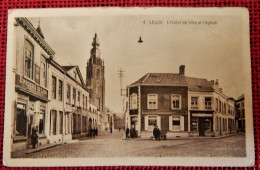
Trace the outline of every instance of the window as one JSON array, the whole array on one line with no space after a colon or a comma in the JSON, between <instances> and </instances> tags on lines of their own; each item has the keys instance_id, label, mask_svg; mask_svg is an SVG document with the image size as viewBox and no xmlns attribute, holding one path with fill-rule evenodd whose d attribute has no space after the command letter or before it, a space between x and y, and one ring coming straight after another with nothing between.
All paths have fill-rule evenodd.
<instances>
[{"instance_id":1,"label":"window","mask_svg":"<svg viewBox=\"0 0 260 170\"><path fill-rule=\"evenodd\" d=\"M84 111L85 108L85 97L83 93L83 98L82 105L83 103L82 107Z\"/></svg>"},{"instance_id":2,"label":"window","mask_svg":"<svg viewBox=\"0 0 260 170\"><path fill-rule=\"evenodd\" d=\"M216 101L215 110L218 111L218 99L216 99Z\"/></svg>"},{"instance_id":3,"label":"window","mask_svg":"<svg viewBox=\"0 0 260 170\"><path fill-rule=\"evenodd\" d=\"M171 100L172 106L171 104L172 109L181 109L181 104L180 103L181 99L181 95L174 94L171 96Z\"/></svg>"},{"instance_id":4,"label":"window","mask_svg":"<svg viewBox=\"0 0 260 170\"><path fill-rule=\"evenodd\" d=\"M56 110L52 110L51 113L51 126L52 124L51 129L51 134L56 135L56 131L57 117L57 111Z\"/></svg>"},{"instance_id":5,"label":"window","mask_svg":"<svg viewBox=\"0 0 260 170\"><path fill-rule=\"evenodd\" d=\"M70 119L69 112L66 112L65 116L66 120L66 134L69 134L70 132Z\"/></svg>"},{"instance_id":6,"label":"window","mask_svg":"<svg viewBox=\"0 0 260 170\"><path fill-rule=\"evenodd\" d=\"M70 105L71 101L71 87L68 83L67 88L67 103L69 103Z\"/></svg>"},{"instance_id":7,"label":"window","mask_svg":"<svg viewBox=\"0 0 260 170\"><path fill-rule=\"evenodd\" d=\"M191 131L197 132L198 130L198 118L196 117L192 117L191 122Z\"/></svg>"},{"instance_id":8,"label":"window","mask_svg":"<svg viewBox=\"0 0 260 170\"><path fill-rule=\"evenodd\" d=\"M25 62L24 66L25 66L24 70L25 76L31 79L33 79L33 45L27 40L25 40L24 51L24 56Z\"/></svg>"},{"instance_id":9,"label":"window","mask_svg":"<svg viewBox=\"0 0 260 170\"><path fill-rule=\"evenodd\" d=\"M59 91L58 92L59 96L58 96L60 101L62 101L63 94L62 96L63 92L63 83L60 79L59 82Z\"/></svg>"},{"instance_id":10,"label":"window","mask_svg":"<svg viewBox=\"0 0 260 170\"><path fill-rule=\"evenodd\" d=\"M137 95L138 94L134 93L130 96L130 109L134 109L132 110L137 109Z\"/></svg>"},{"instance_id":11,"label":"window","mask_svg":"<svg viewBox=\"0 0 260 170\"><path fill-rule=\"evenodd\" d=\"M25 105L21 104L17 104L16 117L15 135L18 136L26 136L26 130L27 122L27 118L25 108L26 108Z\"/></svg>"},{"instance_id":12,"label":"window","mask_svg":"<svg viewBox=\"0 0 260 170\"><path fill-rule=\"evenodd\" d=\"M211 120L213 119L207 118L205 120L205 131L207 132L211 132Z\"/></svg>"},{"instance_id":13,"label":"window","mask_svg":"<svg viewBox=\"0 0 260 170\"><path fill-rule=\"evenodd\" d=\"M77 95L78 99L77 98L78 102L78 103L80 107L80 94L81 96L80 91L78 91L78 97Z\"/></svg>"},{"instance_id":14,"label":"window","mask_svg":"<svg viewBox=\"0 0 260 170\"><path fill-rule=\"evenodd\" d=\"M44 124L45 110L40 110L39 121L39 134L44 134Z\"/></svg>"},{"instance_id":15,"label":"window","mask_svg":"<svg viewBox=\"0 0 260 170\"><path fill-rule=\"evenodd\" d=\"M157 116L148 116L148 130L152 131L153 130L155 125L157 125Z\"/></svg>"},{"instance_id":16,"label":"window","mask_svg":"<svg viewBox=\"0 0 260 170\"><path fill-rule=\"evenodd\" d=\"M210 97L205 97L205 109L212 109L211 105L212 101L211 103L212 98Z\"/></svg>"},{"instance_id":17,"label":"window","mask_svg":"<svg viewBox=\"0 0 260 170\"><path fill-rule=\"evenodd\" d=\"M61 110L59 113L59 134L63 134L63 113Z\"/></svg>"},{"instance_id":18,"label":"window","mask_svg":"<svg viewBox=\"0 0 260 170\"><path fill-rule=\"evenodd\" d=\"M172 116L172 130L175 131L180 131L181 130L181 126L179 125L181 125L180 120L180 116Z\"/></svg>"},{"instance_id":19,"label":"window","mask_svg":"<svg viewBox=\"0 0 260 170\"><path fill-rule=\"evenodd\" d=\"M96 69L96 79L100 79L100 69Z\"/></svg>"},{"instance_id":20,"label":"window","mask_svg":"<svg viewBox=\"0 0 260 170\"><path fill-rule=\"evenodd\" d=\"M226 113L226 104L224 102L224 105L223 112Z\"/></svg>"},{"instance_id":21,"label":"window","mask_svg":"<svg viewBox=\"0 0 260 170\"><path fill-rule=\"evenodd\" d=\"M88 99L86 95L85 105L86 111L87 109L87 105Z\"/></svg>"},{"instance_id":22,"label":"window","mask_svg":"<svg viewBox=\"0 0 260 170\"><path fill-rule=\"evenodd\" d=\"M76 90L77 89L73 88L73 100L74 104L73 102L74 106L76 103Z\"/></svg>"},{"instance_id":23,"label":"window","mask_svg":"<svg viewBox=\"0 0 260 170\"><path fill-rule=\"evenodd\" d=\"M219 109L218 110L221 114L222 108L221 109L222 104L220 100L219 99Z\"/></svg>"},{"instance_id":24,"label":"window","mask_svg":"<svg viewBox=\"0 0 260 170\"><path fill-rule=\"evenodd\" d=\"M35 64L34 67L34 77L35 75L34 79L36 83L40 84L40 67L39 66Z\"/></svg>"},{"instance_id":25,"label":"window","mask_svg":"<svg viewBox=\"0 0 260 170\"><path fill-rule=\"evenodd\" d=\"M198 97L191 97L191 109L198 109Z\"/></svg>"},{"instance_id":26,"label":"window","mask_svg":"<svg viewBox=\"0 0 260 170\"><path fill-rule=\"evenodd\" d=\"M56 77L52 76L52 99L56 99Z\"/></svg>"},{"instance_id":27,"label":"window","mask_svg":"<svg viewBox=\"0 0 260 170\"><path fill-rule=\"evenodd\" d=\"M148 101L147 99L148 103L148 109L157 109L157 94L148 94Z\"/></svg>"},{"instance_id":28,"label":"window","mask_svg":"<svg viewBox=\"0 0 260 170\"><path fill-rule=\"evenodd\" d=\"M47 81L46 75L47 77L46 73L47 75L46 60L44 56L41 56L41 58L40 71L41 69L40 73L41 71L40 76L40 82L41 86L46 87Z\"/></svg>"}]
</instances>

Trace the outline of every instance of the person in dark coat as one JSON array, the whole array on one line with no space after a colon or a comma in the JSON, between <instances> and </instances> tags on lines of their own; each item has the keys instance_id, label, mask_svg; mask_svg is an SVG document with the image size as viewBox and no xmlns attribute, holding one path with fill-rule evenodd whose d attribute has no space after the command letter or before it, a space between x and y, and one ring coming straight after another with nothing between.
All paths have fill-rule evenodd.
<instances>
[{"instance_id":1,"label":"person in dark coat","mask_svg":"<svg viewBox=\"0 0 260 170\"><path fill-rule=\"evenodd\" d=\"M153 133L155 140L159 140L160 142L160 131L158 127L158 126L155 125L153 132Z\"/></svg>"},{"instance_id":2,"label":"person in dark coat","mask_svg":"<svg viewBox=\"0 0 260 170\"><path fill-rule=\"evenodd\" d=\"M127 126L126 131L126 140L128 138L129 134L129 128Z\"/></svg>"},{"instance_id":3,"label":"person in dark coat","mask_svg":"<svg viewBox=\"0 0 260 170\"><path fill-rule=\"evenodd\" d=\"M34 149L36 146L37 143L38 145L38 135L35 128L33 128L32 131L31 142Z\"/></svg>"},{"instance_id":4,"label":"person in dark coat","mask_svg":"<svg viewBox=\"0 0 260 170\"><path fill-rule=\"evenodd\" d=\"M134 131L135 131L133 127L131 127L130 132L130 137L133 138L134 138Z\"/></svg>"},{"instance_id":5,"label":"person in dark coat","mask_svg":"<svg viewBox=\"0 0 260 170\"><path fill-rule=\"evenodd\" d=\"M153 135L155 139L156 141L157 139L157 129L155 124L153 131Z\"/></svg>"}]
</instances>

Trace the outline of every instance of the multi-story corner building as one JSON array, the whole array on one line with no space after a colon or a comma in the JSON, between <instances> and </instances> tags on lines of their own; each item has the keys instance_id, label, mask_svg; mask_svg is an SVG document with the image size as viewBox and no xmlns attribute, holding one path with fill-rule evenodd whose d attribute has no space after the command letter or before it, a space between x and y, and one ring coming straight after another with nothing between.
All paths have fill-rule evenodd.
<instances>
[{"instance_id":1,"label":"multi-story corner building","mask_svg":"<svg viewBox=\"0 0 260 170\"><path fill-rule=\"evenodd\" d=\"M234 104L234 100L224 95L221 88L219 88L218 80L214 81L213 80L209 81L205 79L202 79L186 77L187 82L189 87L189 118L190 122L189 127L190 136L213 136L226 135L231 133L235 133L235 123Z\"/></svg>"},{"instance_id":2,"label":"multi-story corner building","mask_svg":"<svg viewBox=\"0 0 260 170\"><path fill-rule=\"evenodd\" d=\"M243 131L244 133L245 129L245 113L244 102L245 98L244 100L244 94L241 95L241 97L240 95L236 101L236 111L238 122L238 127L239 131Z\"/></svg>"},{"instance_id":3,"label":"multi-story corner building","mask_svg":"<svg viewBox=\"0 0 260 170\"><path fill-rule=\"evenodd\" d=\"M45 42L40 26L36 30L27 18L16 18L14 23L15 27L15 46L13 50L15 55L13 63L13 81L15 85L14 87L8 87L11 91L15 90L15 94L12 101L13 105L11 115L12 113L12 120L11 124L12 128L12 151L24 149L31 147L31 139L32 129L35 128L39 135L39 144L47 144L48 127L46 124L47 120L49 92L48 87L49 80L47 62L55 53L51 47Z\"/></svg>"},{"instance_id":4,"label":"multi-story corner building","mask_svg":"<svg viewBox=\"0 0 260 170\"><path fill-rule=\"evenodd\" d=\"M188 86L185 79L184 70L180 70L180 73L175 74L169 73L149 73L144 76L134 83L127 87L129 99L129 112L130 118L128 118L130 126L134 128L137 132L138 136L145 138L149 138L152 136L152 132L155 125L157 125L162 132L167 132L167 137L188 137Z\"/></svg>"},{"instance_id":5,"label":"multi-story corner building","mask_svg":"<svg viewBox=\"0 0 260 170\"><path fill-rule=\"evenodd\" d=\"M167 138L173 138L195 136L213 136L226 135L230 133L235 133L234 98L229 98L223 94L222 89L218 87L218 81L209 81L205 79L189 77L185 76L185 65L180 65L178 74L168 73L149 73L144 76L134 83L128 86L129 108L126 117L127 121L126 124L131 126L138 132L138 136L149 138L152 136L152 130L156 124L162 132L165 133Z\"/></svg>"}]
</instances>

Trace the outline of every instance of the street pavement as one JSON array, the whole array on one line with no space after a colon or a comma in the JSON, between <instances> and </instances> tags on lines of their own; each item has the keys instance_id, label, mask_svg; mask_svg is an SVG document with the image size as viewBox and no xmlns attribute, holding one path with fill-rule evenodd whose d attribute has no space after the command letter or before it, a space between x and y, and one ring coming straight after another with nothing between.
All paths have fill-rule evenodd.
<instances>
[{"instance_id":1,"label":"street pavement","mask_svg":"<svg viewBox=\"0 0 260 170\"><path fill-rule=\"evenodd\" d=\"M108 132L103 132L101 135L94 138L88 138L75 142L56 146L48 149L33 153L25 154L20 157L27 158L61 158L94 157L241 157L245 156L245 138L244 134L241 134L233 136L216 139L191 139L193 138L186 139L166 140L156 141L152 139L148 140L143 140L139 138L133 139L123 140L123 132L115 131L112 134Z\"/></svg>"}]
</instances>

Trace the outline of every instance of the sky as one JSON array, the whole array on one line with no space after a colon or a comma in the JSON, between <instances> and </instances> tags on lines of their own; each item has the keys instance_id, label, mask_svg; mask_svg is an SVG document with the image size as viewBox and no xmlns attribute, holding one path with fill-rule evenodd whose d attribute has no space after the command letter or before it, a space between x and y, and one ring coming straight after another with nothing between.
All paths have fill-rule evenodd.
<instances>
[{"instance_id":1,"label":"sky","mask_svg":"<svg viewBox=\"0 0 260 170\"><path fill-rule=\"evenodd\" d=\"M191 77L204 78L208 80L214 80L218 79L220 85L227 96L236 98L244 92L243 76L244 74L242 50L240 17L225 17L217 16L213 17L199 16L144 16L146 15L138 16L117 16L113 15L109 16L104 16L67 17L44 17L40 18L40 25L46 41L56 53L54 59L61 65L78 65L84 79L86 76L86 65L90 55L91 45L95 33L97 33L100 44L101 58L105 61L106 101L106 105L116 113L122 112L123 104L122 98L120 95L120 80L118 76L118 71L121 67L125 72L125 76L123 79L123 88L136 81L147 73L179 73L179 65L185 65L185 75ZM218 24L167 24L167 21L175 21L181 21L213 21ZM38 24L39 18L28 18L36 28ZM141 35L143 43L137 43Z\"/></svg>"}]
</instances>

